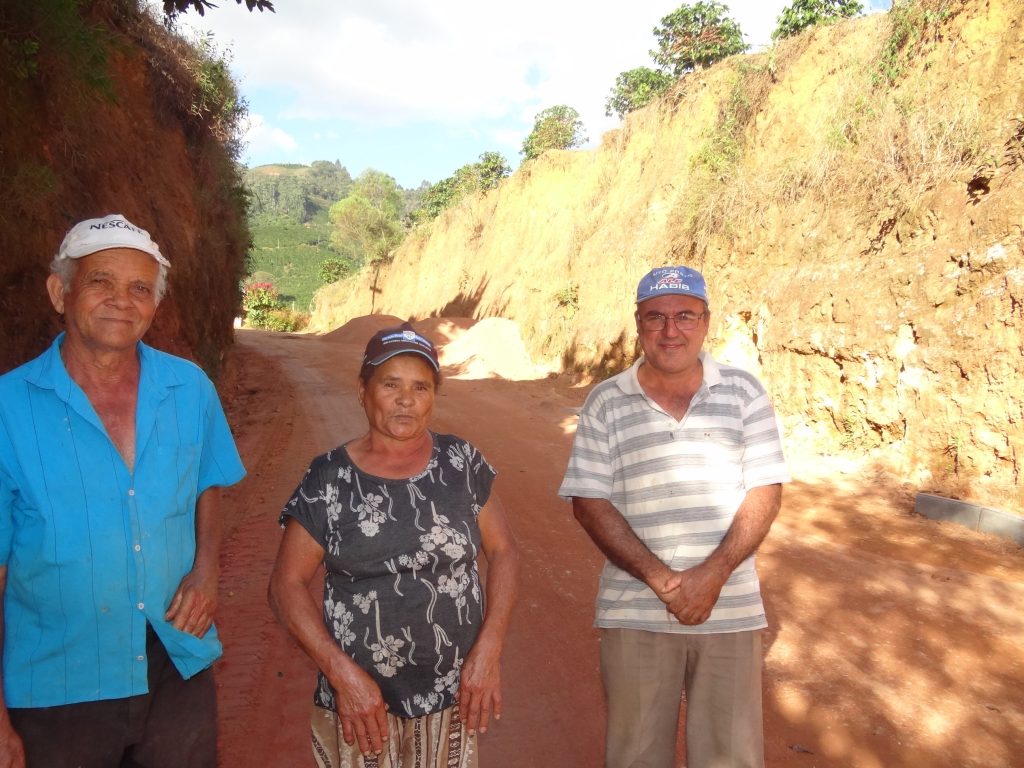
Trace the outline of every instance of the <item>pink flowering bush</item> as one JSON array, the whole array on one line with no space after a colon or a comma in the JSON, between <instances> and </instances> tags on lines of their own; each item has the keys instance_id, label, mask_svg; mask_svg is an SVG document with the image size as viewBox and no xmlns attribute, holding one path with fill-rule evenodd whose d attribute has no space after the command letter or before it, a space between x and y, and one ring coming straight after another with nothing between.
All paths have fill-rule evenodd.
<instances>
[{"instance_id":1,"label":"pink flowering bush","mask_svg":"<svg viewBox=\"0 0 1024 768\"><path fill-rule=\"evenodd\" d=\"M242 305L245 312L245 320L247 325L254 328L268 329L270 314L280 307L279 294L274 285L269 282L254 282L245 285L243 289Z\"/></svg>"}]
</instances>

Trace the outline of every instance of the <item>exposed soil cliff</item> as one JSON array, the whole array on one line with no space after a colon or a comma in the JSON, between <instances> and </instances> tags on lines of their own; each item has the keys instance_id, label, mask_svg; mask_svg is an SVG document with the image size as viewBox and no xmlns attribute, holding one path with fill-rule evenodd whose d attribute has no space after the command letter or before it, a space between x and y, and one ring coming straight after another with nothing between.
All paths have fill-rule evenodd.
<instances>
[{"instance_id":1,"label":"exposed soil cliff","mask_svg":"<svg viewBox=\"0 0 1024 768\"><path fill-rule=\"evenodd\" d=\"M927 2L814 31L756 56L736 57L683 80L671 98L630 116L592 152L553 152L525 165L491 194L467 201L409 239L386 266L323 289L317 299L312 328L325 331L372 311L403 316L501 316L515 320L534 359L598 375L620 368L635 356L632 292L638 278L654 264L687 263L704 270L711 291L713 353L759 374L772 392L794 457L846 455L900 477L911 486L1022 513L1021 472L1024 461L1024 244L1024 1Z\"/></svg>"},{"instance_id":2,"label":"exposed soil cliff","mask_svg":"<svg viewBox=\"0 0 1024 768\"><path fill-rule=\"evenodd\" d=\"M168 292L146 341L195 360L215 374L232 339L232 318L238 313L239 287L248 243L240 181L209 103L196 80L196 53L138 8L136 0L95 0L83 3L19 1L0 5L0 93L4 102L0 115L0 309L5 321L0 343L0 372L12 368L42 350L61 327L43 288L48 266L66 230L80 219L118 212L150 231L172 263Z\"/></svg>"}]
</instances>

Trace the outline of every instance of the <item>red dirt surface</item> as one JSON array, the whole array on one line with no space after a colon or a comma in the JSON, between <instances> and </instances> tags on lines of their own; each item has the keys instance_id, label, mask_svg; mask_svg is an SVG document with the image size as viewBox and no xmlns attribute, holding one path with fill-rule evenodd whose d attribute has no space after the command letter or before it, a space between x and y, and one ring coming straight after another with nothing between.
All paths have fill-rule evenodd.
<instances>
[{"instance_id":1,"label":"red dirt surface","mask_svg":"<svg viewBox=\"0 0 1024 768\"><path fill-rule=\"evenodd\" d=\"M1024 765L1024 555L1014 544L914 516L911 490L828 462L790 459L795 481L786 488L782 512L758 558L770 622L765 645L766 762L770 768L1007 768ZM466 320L429 320L417 325L440 344L451 344L432 427L464 436L477 444L500 473L497 483L522 550L521 594L508 639L504 667L504 717L481 738L481 761L486 768L587 767L602 765L604 714L598 671L598 636L591 623L601 557L556 493L570 448L575 415L587 392L564 377L528 380L488 377L488 371L526 375L531 366L518 359L495 361L508 346ZM316 674L313 665L277 625L265 601L266 587L280 535L276 517L313 456L362 433L366 424L353 392L357 368L366 339L394 318L359 318L324 337L240 331L222 394L249 476L225 496L226 533L218 623L226 652L216 668L220 711L221 766L227 768L311 765L307 718Z\"/></svg>"}]
</instances>

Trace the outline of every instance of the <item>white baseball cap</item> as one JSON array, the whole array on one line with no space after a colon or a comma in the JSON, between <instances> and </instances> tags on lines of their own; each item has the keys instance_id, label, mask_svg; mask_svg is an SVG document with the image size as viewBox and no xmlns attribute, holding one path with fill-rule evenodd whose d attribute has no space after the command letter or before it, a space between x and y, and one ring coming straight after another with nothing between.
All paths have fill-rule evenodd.
<instances>
[{"instance_id":1,"label":"white baseball cap","mask_svg":"<svg viewBox=\"0 0 1024 768\"><path fill-rule=\"evenodd\" d=\"M160 264L168 268L172 265L161 253L159 247L152 239L147 231L131 223L122 214L111 214L101 218L87 219L77 224L69 230L61 244L56 259L77 259L99 251L115 248L128 248L138 250L150 255Z\"/></svg>"}]
</instances>

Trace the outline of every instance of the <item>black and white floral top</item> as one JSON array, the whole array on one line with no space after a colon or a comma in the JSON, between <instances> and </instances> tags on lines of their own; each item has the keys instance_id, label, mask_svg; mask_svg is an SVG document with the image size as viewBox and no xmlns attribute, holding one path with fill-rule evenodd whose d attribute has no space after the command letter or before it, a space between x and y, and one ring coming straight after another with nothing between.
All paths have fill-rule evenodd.
<instances>
[{"instance_id":1,"label":"black and white floral top","mask_svg":"<svg viewBox=\"0 0 1024 768\"><path fill-rule=\"evenodd\" d=\"M484 605L476 560L481 540L476 518L491 492L495 471L473 445L452 435L433 434L433 452L425 471L411 478L396 480L368 475L357 468L343 446L314 459L279 520L283 526L292 517L325 549L324 621L340 645L378 684L391 713L410 718L441 711L455 703L461 666L480 629ZM316 705L335 710L333 690L321 672L315 696Z\"/></svg>"}]
</instances>

